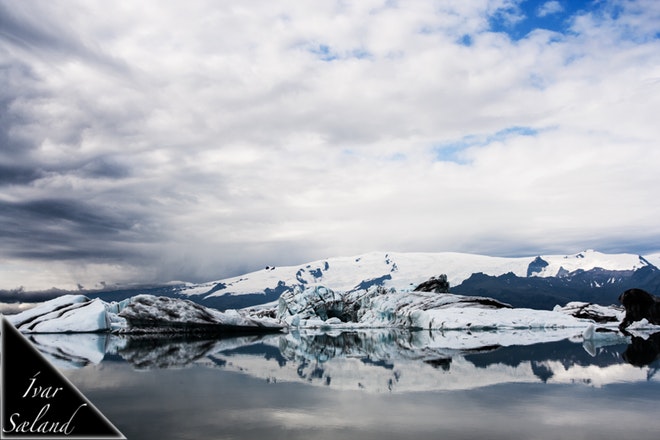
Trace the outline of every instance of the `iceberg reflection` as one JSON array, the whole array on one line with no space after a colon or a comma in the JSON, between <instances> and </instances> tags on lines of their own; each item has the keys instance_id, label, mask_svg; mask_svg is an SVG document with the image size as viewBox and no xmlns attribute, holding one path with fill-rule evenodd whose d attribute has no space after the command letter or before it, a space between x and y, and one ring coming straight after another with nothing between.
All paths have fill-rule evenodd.
<instances>
[{"instance_id":1,"label":"iceberg reflection","mask_svg":"<svg viewBox=\"0 0 660 440\"><path fill-rule=\"evenodd\" d=\"M660 334L626 337L612 333L600 339L585 341L548 331L490 332L448 332L412 331L382 329L363 331L302 332L238 337L224 339L165 335L59 334L31 335L30 340L59 368L78 368L115 360L127 362L136 369L160 369L202 366L235 371L272 382L300 382L339 389L358 389L377 393L440 390L471 389L507 383L564 383L583 384L598 387L612 383L654 380L659 366Z\"/></svg>"}]
</instances>

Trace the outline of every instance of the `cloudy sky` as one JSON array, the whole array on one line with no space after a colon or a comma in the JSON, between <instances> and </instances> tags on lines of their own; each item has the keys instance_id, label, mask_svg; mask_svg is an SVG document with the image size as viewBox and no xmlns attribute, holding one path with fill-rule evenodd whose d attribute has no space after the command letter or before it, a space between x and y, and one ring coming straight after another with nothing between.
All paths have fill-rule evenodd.
<instances>
[{"instance_id":1,"label":"cloudy sky","mask_svg":"<svg viewBox=\"0 0 660 440\"><path fill-rule=\"evenodd\" d=\"M510 256L577 252L591 247L604 252L652 253L660 251L660 120L660 2L653 0L540 1L492 0L184 1L0 0L0 289L96 287L102 284L177 280L208 281L272 265L297 264L316 259L374 251L454 251Z\"/></svg>"}]
</instances>

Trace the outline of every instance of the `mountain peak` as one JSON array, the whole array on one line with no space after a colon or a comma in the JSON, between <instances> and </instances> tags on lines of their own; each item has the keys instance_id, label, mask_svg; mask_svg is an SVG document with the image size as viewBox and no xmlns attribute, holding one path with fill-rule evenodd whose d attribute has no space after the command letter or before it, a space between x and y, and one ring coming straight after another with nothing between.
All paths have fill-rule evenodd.
<instances>
[{"instance_id":1,"label":"mountain peak","mask_svg":"<svg viewBox=\"0 0 660 440\"><path fill-rule=\"evenodd\" d=\"M527 277L529 277L542 272L544 268L545 268L550 264L538 255L529 265L527 271Z\"/></svg>"}]
</instances>

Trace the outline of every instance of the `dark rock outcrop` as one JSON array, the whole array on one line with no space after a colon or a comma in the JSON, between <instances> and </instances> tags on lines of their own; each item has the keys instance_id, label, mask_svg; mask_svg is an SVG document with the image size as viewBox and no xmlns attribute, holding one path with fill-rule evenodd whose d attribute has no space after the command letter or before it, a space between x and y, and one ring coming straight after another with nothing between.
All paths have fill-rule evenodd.
<instances>
[{"instance_id":1,"label":"dark rock outcrop","mask_svg":"<svg viewBox=\"0 0 660 440\"><path fill-rule=\"evenodd\" d=\"M414 290L415 291L427 292L444 293L449 293L450 284L447 279L447 274L442 274L437 277L432 277L428 280L418 285Z\"/></svg>"},{"instance_id":2,"label":"dark rock outcrop","mask_svg":"<svg viewBox=\"0 0 660 440\"><path fill-rule=\"evenodd\" d=\"M528 265L527 273L527 277L530 277L537 273L541 273L543 269L549 265L549 263L541 258L542 257L538 256Z\"/></svg>"},{"instance_id":3,"label":"dark rock outcrop","mask_svg":"<svg viewBox=\"0 0 660 440\"><path fill-rule=\"evenodd\" d=\"M619 300L625 308L626 314L619 327L623 331L634 322L645 319L652 324L660 325L660 297L652 295L644 290L636 288L632 288L627 290L620 295Z\"/></svg>"}]
</instances>

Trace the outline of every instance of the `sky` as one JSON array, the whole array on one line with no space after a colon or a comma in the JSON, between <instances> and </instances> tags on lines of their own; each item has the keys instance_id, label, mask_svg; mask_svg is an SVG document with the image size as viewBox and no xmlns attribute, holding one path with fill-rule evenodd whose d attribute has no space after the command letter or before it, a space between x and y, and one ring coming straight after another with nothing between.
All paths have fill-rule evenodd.
<instances>
[{"instance_id":1,"label":"sky","mask_svg":"<svg viewBox=\"0 0 660 440\"><path fill-rule=\"evenodd\" d=\"M0 0L0 289L72 289L179 280L197 282L219 279L274 265L292 265L335 256L348 256L377 250L407 252L465 252L502 256L576 253L584 249L645 254L660 252L660 147L660 3L655 0L537 1L498 0L314 1L287 0L203 1Z\"/></svg>"}]
</instances>

